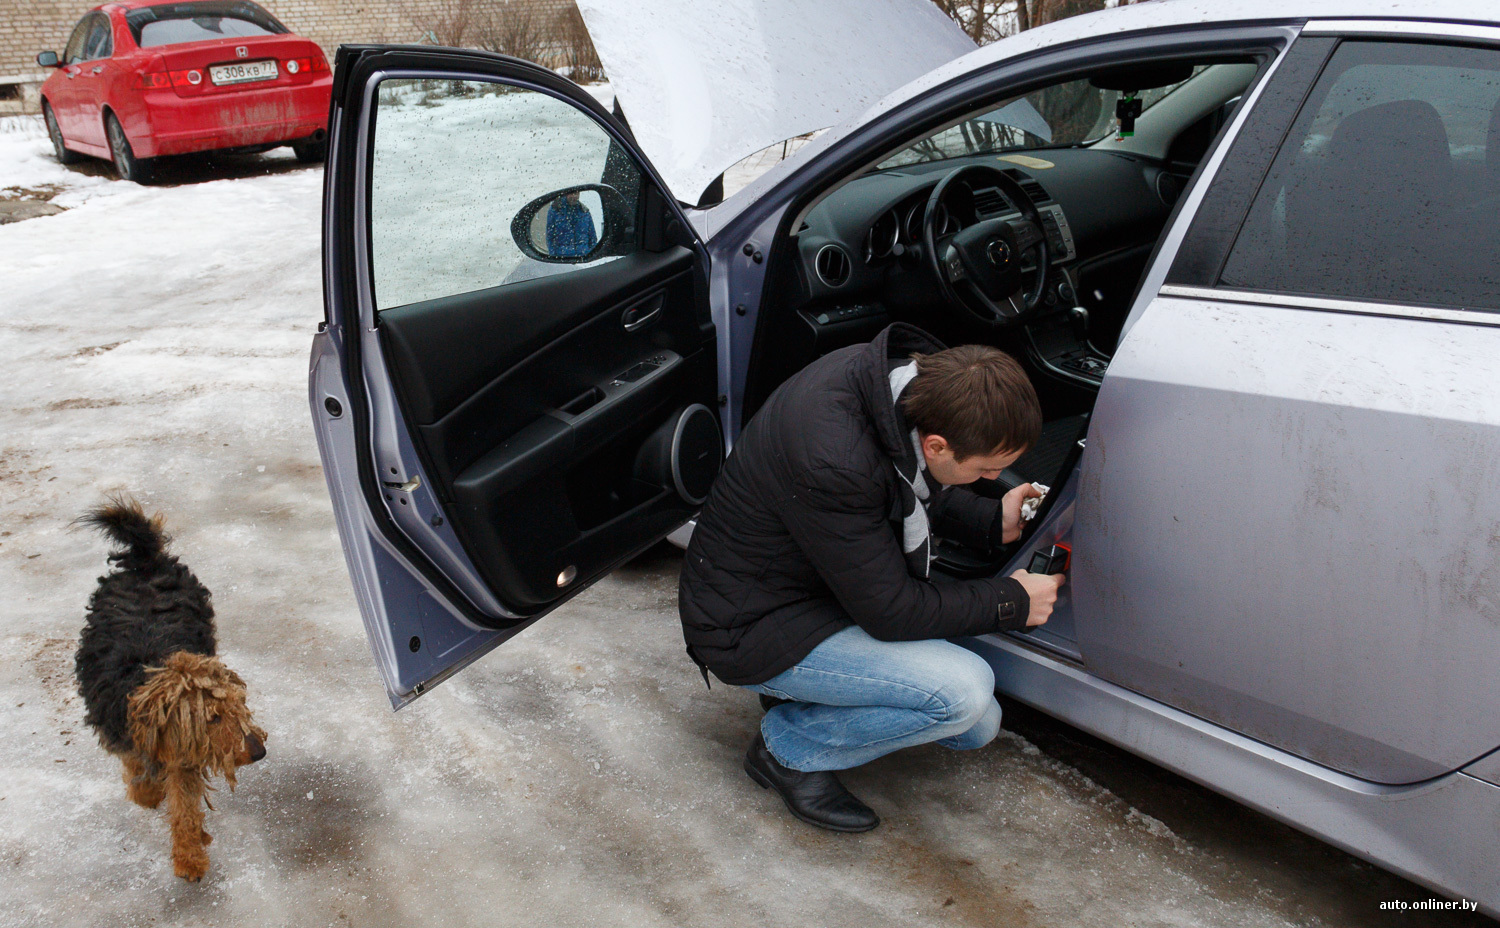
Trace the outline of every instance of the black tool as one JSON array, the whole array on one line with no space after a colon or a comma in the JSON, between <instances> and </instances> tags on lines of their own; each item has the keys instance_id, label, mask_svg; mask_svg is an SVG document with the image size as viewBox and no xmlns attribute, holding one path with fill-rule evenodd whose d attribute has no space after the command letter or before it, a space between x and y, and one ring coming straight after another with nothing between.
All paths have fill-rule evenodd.
<instances>
[{"instance_id":1,"label":"black tool","mask_svg":"<svg viewBox=\"0 0 1500 928\"><path fill-rule=\"evenodd\" d=\"M1027 571L1034 574L1055 574L1064 572L1069 568L1071 550L1066 544L1055 544L1047 548L1037 550L1033 555Z\"/></svg>"},{"instance_id":2,"label":"black tool","mask_svg":"<svg viewBox=\"0 0 1500 928\"><path fill-rule=\"evenodd\" d=\"M1071 549L1065 544L1055 544L1047 548L1040 549L1033 553L1028 569L1028 573L1049 575L1066 572L1070 564ZM1042 626L1029 626L1022 629L1023 633L1030 633Z\"/></svg>"}]
</instances>

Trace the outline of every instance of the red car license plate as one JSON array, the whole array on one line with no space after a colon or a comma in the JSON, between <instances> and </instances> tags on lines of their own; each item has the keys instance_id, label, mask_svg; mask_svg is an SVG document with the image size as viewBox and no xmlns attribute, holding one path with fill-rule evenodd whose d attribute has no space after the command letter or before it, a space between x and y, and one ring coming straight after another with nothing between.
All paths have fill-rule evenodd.
<instances>
[{"instance_id":1,"label":"red car license plate","mask_svg":"<svg viewBox=\"0 0 1500 928\"><path fill-rule=\"evenodd\" d=\"M262 60L258 61L211 66L209 69L211 81L216 85L240 83L275 79L279 75L276 60Z\"/></svg>"}]
</instances>

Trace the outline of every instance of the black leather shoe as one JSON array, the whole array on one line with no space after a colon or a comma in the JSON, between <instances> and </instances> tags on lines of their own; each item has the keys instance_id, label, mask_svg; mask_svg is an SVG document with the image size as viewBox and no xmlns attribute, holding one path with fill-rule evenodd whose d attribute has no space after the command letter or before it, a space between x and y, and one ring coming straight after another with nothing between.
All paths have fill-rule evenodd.
<instances>
[{"instance_id":1,"label":"black leather shoe","mask_svg":"<svg viewBox=\"0 0 1500 928\"><path fill-rule=\"evenodd\" d=\"M872 810L848 791L832 771L802 772L785 767L772 756L759 732L748 750L744 765L747 774L762 787L774 789L795 817L809 824L839 832L865 832L879 825L879 818Z\"/></svg>"},{"instance_id":2,"label":"black leather shoe","mask_svg":"<svg viewBox=\"0 0 1500 928\"><path fill-rule=\"evenodd\" d=\"M759 701L764 711L768 712L777 706L789 702L790 700L781 699L764 694L759 694Z\"/></svg>"}]
</instances>

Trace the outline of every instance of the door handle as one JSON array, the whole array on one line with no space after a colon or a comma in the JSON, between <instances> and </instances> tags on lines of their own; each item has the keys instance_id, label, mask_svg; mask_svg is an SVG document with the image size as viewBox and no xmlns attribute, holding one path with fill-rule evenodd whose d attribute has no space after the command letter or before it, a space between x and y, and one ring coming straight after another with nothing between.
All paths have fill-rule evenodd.
<instances>
[{"instance_id":1,"label":"door handle","mask_svg":"<svg viewBox=\"0 0 1500 928\"><path fill-rule=\"evenodd\" d=\"M100 73L104 70L104 65L98 65L91 69L91 73L96 75Z\"/></svg>"},{"instance_id":2,"label":"door handle","mask_svg":"<svg viewBox=\"0 0 1500 928\"><path fill-rule=\"evenodd\" d=\"M627 309L623 314L621 319L623 327L626 332L633 332L652 322L661 312L664 302L664 293L659 293L652 297L641 301Z\"/></svg>"}]
</instances>

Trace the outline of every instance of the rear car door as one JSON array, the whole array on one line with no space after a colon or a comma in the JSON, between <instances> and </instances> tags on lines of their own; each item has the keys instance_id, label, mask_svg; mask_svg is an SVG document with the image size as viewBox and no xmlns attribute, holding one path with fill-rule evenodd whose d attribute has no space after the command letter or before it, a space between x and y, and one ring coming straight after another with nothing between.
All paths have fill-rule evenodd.
<instances>
[{"instance_id":1,"label":"rear car door","mask_svg":"<svg viewBox=\"0 0 1500 928\"><path fill-rule=\"evenodd\" d=\"M1084 456L1075 550L1075 619L1083 661L1098 675L1328 768L1381 784L1413 783L1456 770L1500 744L1500 399L1500 278L1495 277L1500 158L1500 31L1418 24L1311 23L1292 47L1204 192L1166 276L1147 277L1146 305L1132 321L1104 380Z\"/></svg>"},{"instance_id":2,"label":"rear car door","mask_svg":"<svg viewBox=\"0 0 1500 928\"><path fill-rule=\"evenodd\" d=\"M326 327L315 339L310 376L312 413L342 541L371 646L394 706L405 704L685 522L705 495L721 461L715 328L708 314L706 254L627 130L585 91L546 69L494 54L436 49L345 46L336 63L324 216Z\"/></svg>"}]
</instances>

